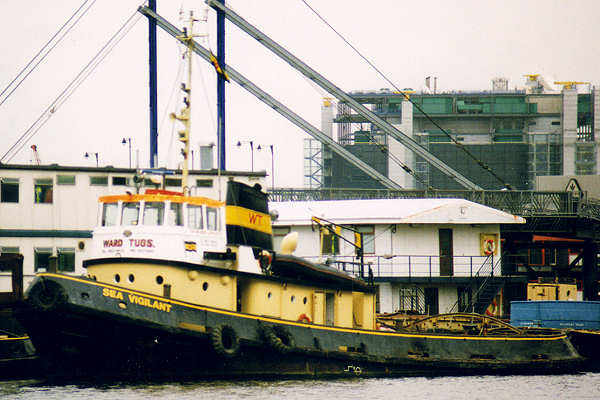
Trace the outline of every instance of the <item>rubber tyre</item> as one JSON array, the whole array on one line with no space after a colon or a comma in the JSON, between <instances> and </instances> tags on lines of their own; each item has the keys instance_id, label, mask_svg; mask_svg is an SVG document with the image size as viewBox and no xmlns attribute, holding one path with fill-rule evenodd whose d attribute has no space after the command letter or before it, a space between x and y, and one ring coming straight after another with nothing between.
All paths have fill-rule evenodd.
<instances>
[{"instance_id":1,"label":"rubber tyre","mask_svg":"<svg viewBox=\"0 0 600 400\"><path fill-rule=\"evenodd\" d=\"M264 335L266 340L270 347L276 351L281 354L285 354L290 352L295 346L295 342L293 336L283 327L276 326L272 327L268 326L264 328Z\"/></svg>"},{"instance_id":2,"label":"rubber tyre","mask_svg":"<svg viewBox=\"0 0 600 400\"><path fill-rule=\"evenodd\" d=\"M47 311L55 308L65 303L67 299L67 297L63 287L59 284L53 281L39 280L31 289L28 294L27 300L30 305L35 309L43 311Z\"/></svg>"},{"instance_id":3,"label":"rubber tyre","mask_svg":"<svg viewBox=\"0 0 600 400\"><path fill-rule=\"evenodd\" d=\"M232 327L227 325L216 326L211 332L210 337L211 343L216 353L225 357L231 358L237 356L240 350L240 341L238 335Z\"/></svg>"}]
</instances>

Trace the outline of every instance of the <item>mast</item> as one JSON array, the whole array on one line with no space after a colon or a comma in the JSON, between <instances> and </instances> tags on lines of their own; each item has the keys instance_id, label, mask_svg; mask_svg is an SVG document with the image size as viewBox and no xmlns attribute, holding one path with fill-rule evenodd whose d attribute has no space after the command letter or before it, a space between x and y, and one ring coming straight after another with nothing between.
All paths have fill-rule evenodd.
<instances>
[{"instance_id":1,"label":"mast","mask_svg":"<svg viewBox=\"0 0 600 400\"><path fill-rule=\"evenodd\" d=\"M218 170L226 170L225 145L225 79L221 74L217 74L217 97L218 145ZM224 69L225 67L225 14L222 10L217 10L217 60L219 65ZM224 0L219 0L224 6Z\"/></svg>"},{"instance_id":2,"label":"mast","mask_svg":"<svg viewBox=\"0 0 600 400\"><path fill-rule=\"evenodd\" d=\"M182 152L183 159L182 172L182 191L185 195L189 195L189 188L187 183L188 177L189 142L189 136L191 129L191 97L192 93L191 89L192 83L192 57L194 46L193 24L195 20L193 17L193 11L190 11L189 24L188 28L184 28L183 35L176 37L186 44L186 54L188 65L188 70L187 83L182 83L181 90L185 93L184 102L184 106L179 115L172 113L171 118L180 121L184 126L182 130L178 131L179 139L184 145Z\"/></svg>"},{"instance_id":3,"label":"mast","mask_svg":"<svg viewBox=\"0 0 600 400\"><path fill-rule=\"evenodd\" d=\"M158 162L157 158L158 134L157 105L157 51L156 28L156 21L152 19L149 19L149 99L150 133L150 168L154 168ZM156 12L156 0L149 0L148 5L151 10Z\"/></svg>"}]
</instances>

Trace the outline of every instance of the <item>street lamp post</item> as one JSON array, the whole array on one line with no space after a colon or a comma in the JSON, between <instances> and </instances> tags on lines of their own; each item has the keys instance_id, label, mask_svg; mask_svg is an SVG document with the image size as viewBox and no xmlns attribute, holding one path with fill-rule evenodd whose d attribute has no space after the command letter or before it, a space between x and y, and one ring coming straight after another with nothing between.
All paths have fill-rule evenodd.
<instances>
[{"instance_id":1,"label":"street lamp post","mask_svg":"<svg viewBox=\"0 0 600 400\"><path fill-rule=\"evenodd\" d=\"M251 150L251 170L253 173L254 169L254 159L253 152L254 148L253 144L254 144L252 140L248 141L243 141L249 143ZM237 143L237 147L241 147L242 145L242 141L238 141Z\"/></svg>"},{"instance_id":2,"label":"street lamp post","mask_svg":"<svg viewBox=\"0 0 600 400\"><path fill-rule=\"evenodd\" d=\"M131 155L132 157L131 148L131 139L130 137L128 138L123 138L121 143L124 144L128 143L129 149L129 167L131 170Z\"/></svg>"},{"instance_id":3,"label":"street lamp post","mask_svg":"<svg viewBox=\"0 0 600 400\"><path fill-rule=\"evenodd\" d=\"M269 146L271 153L271 163L272 171L271 169L272 185L272 191L274 188L274 146L275 145L271 144L267 146ZM257 149L259 152L262 148L260 144L259 144L257 148Z\"/></svg>"},{"instance_id":4,"label":"street lamp post","mask_svg":"<svg viewBox=\"0 0 600 400\"><path fill-rule=\"evenodd\" d=\"M92 153L91 154L87 152L84 155L84 156L86 159L90 157L91 155L95 155L96 163L96 167L100 166L99 165L99 156L98 152Z\"/></svg>"}]
</instances>

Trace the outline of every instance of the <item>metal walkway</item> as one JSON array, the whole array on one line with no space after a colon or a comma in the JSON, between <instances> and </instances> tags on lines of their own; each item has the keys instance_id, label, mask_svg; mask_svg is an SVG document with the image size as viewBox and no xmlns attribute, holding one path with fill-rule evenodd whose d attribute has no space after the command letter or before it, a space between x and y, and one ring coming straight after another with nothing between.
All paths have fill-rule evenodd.
<instances>
[{"instance_id":1,"label":"metal walkway","mask_svg":"<svg viewBox=\"0 0 600 400\"><path fill-rule=\"evenodd\" d=\"M426 198L461 198L523 217L537 217L554 218L558 217L571 218L584 218L600 223L600 200L588 198L585 192L560 191L515 191L493 190L472 191L468 190L403 190L369 189L283 189L269 190L270 201L300 201L358 199L403 199Z\"/></svg>"}]
</instances>

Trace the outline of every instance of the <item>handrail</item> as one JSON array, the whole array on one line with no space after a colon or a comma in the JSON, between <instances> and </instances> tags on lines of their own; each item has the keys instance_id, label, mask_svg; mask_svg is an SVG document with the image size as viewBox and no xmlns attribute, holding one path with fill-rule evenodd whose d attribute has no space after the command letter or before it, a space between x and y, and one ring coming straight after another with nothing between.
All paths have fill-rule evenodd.
<instances>
[{"instance_id":1,"label":"handrail","mask_svg":"<svg viewBox=\"0 0 600 400\"><path fill-rule=\"evenodd\" d=\"M268 191L270 201L298 201L321 200L368 199L405 199L428 198L461 198L521 216L532 217L576 216L600 221L600 200L588 198L587 193L578 193L570 191L525 191L486 190L482 191L464 190L401 190L379 189L349 189L337 188L303 189L281 188Z\"/></svg>"},{"instance_id":2,"label":"handrail","mask_svg":"<svg viewBox=\"0 0 600 400\"><path fill-rule=\"evenodd\" d=\"M370 269L373 277L378 278L402 277L413 278L430 278L444 276L440 274L440 256L434 255L404 255L380 256L368 254L364 256L364 265L366 270ZM491 256L452 256L453 272L452 277L468 277L473 278L478 276L477 273ZM356 276L360 276L360 263L356 259L354 255L343 256L335 255L323 260L318 256L302 256L317 263L322 262L335 267L342 271L349 273Z\"/></svg>"},{"instance_id":3,"label":"handrail","mask_svg":"<svg viewBox=\"0 0 600 400\"><path fill-rule=\"evenodd\" d=\"M470 302L466 309L471 309L471 312L474 312L475 302L477 301L473 300L478 298L479 294L485 287L490 278L494 277L494 272L495 266L499 265L502 261L502 257L498 257L495 265L491 254L481 266L474 277L479 278L484 275L485 279L472 296ZM453 313L457 307L460 299L458 299L451 308L449 312ZM481 272L485 272L484 267L485 269L486 265L491 265L490 273L485 275ZM491 262L487 263L489 259Z\"/></svg>"}]
</instances>

